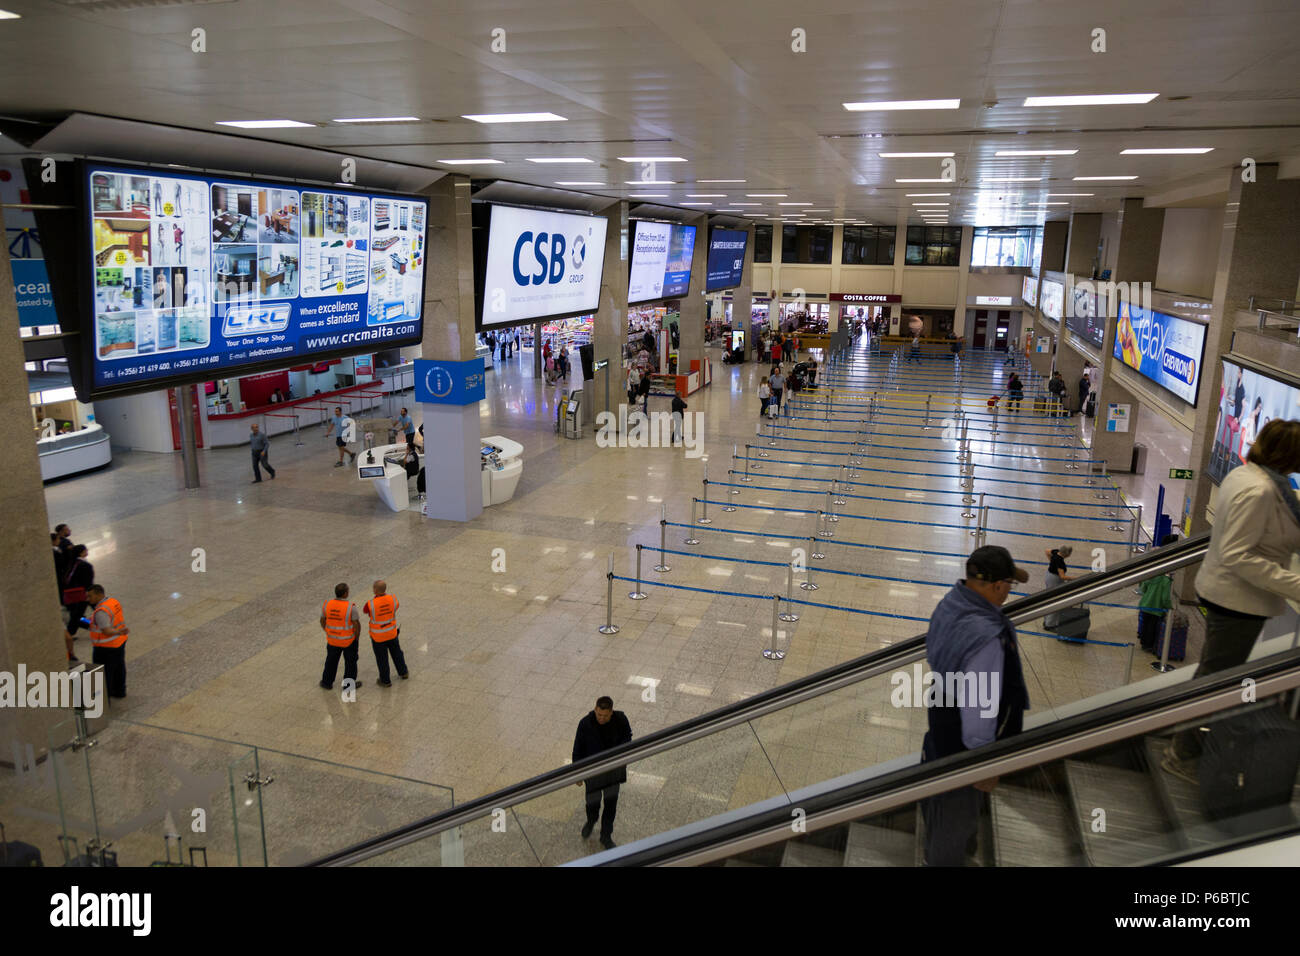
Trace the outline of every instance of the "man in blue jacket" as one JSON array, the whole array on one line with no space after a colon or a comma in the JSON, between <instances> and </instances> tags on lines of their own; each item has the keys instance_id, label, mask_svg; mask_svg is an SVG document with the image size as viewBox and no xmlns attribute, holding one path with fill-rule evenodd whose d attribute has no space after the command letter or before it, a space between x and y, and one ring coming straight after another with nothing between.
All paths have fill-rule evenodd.
<instances>
[{"instance_id":1,"label":"man in blue jacket","mask_svg":"<svg viewBox=\"0 0 1300 956\"><path fill-rule=\"evenodd\" d=\"M966 574L940 602L931 618L925 644L930 670L942 685L941 703L927 710L929 728L923 743L923 761L938 760L1021 732L1023 713L1029 705L1014 626L1001 609L1016 582L1026 583L1029 573L1017 567L1007 549L996 546L984 546L973 552L966 561ZM963 866L977 832L981 803L979 791L989 792L997 782L994 778L922 801L927 866Z\"/></svg>"},{"instance_id":2,"label":"man in blue jacket","mask_svg":"<svg viewBox=\"0 0 1300 956\"><path fill-rule=\"evenodd\" d=\"M595 708L580 721L575 734L572 757L574 763L630 741L632 737L630 723L624 713L613 709L613 700L606 695L597 700ZM621 766L586 779L586 822L582 829L583 838L589 838L599 816L601 824L600 843L606 849L614 848L612 833L620 786L627 780L626 766ZM602 798L604 803L603 816L601 812Z\"/></svg>"}]
</instances>

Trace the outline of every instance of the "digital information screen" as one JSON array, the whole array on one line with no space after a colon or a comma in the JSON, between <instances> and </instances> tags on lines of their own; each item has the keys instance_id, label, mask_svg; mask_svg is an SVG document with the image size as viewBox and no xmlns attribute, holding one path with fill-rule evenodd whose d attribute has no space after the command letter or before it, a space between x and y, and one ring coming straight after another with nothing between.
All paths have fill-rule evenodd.
<instances>
[{"instance_id":1,"label":"digital information screen","mask_svg":"<svg viewBox=\"0 0 1300 956\"><path fill-rule=\"evenodd\" d=\"M748 232L740 230L729 230L717 228L711 232L707 261L705 288L706 292L718 291L738 286L742 280Z\"/></svg>"},{"instance_id":2,"label":"digital information screen","mask_svg":"<svg viewBox=\"0 0 1300 956\"><path fill-rule=\"evenodd\" d=\"M479 328L484 329L514 325L527 320L595 312L598 308L608 220L598 217L500 205L491 205L486 254L481 270L482 289Z\"/></svg>"},{"instance_id":3,"label":"digital information screen","mask_svg":"<svg viewBox=\"0 0 1300 956\"><path fill-rule=\"evenodd\" d=\"M689 290L697 227L637 220L633 224L633 236L629 268L629 283L628 304L685 296Z\"/></svg>"},{"instance_id":4,"label":"digital information screen","mask_svg":"<svg viewBox=\"0 0 1300 956\"><path fill-rule=\"evenodd\" d=\"M1066 318L1066 324L1073 334L1099 348L1103 346L1105 331L1105 318L1098 314L1096 293L1086 288L1074 286L1070 291L1070 306Z\"/></svg>"},{"instance_id":5,"label":"digital information screen","mask_svg":"<svg viewBox=\"0 0 1300 956\"><path fill-rule=\"evenodd\" d=\"M1059 322L1062 317L1064 309L1064 285L1059 281L1047 279L1043 279L1041 283L1040 300L1040 310L1042 314Z\"/></svg>"},{"instance_id":6,"label":"digital information screen","mask_svg":"<svg viewBox=\"0 0 1300 956\"><path fill-rule=\"evenodd\" d=\"M1196 405L1206 329L1204 325L1121 301L1118 312L1118 324L1113 351L1115 358L1190 404Z\"/></svg>"},{"instance_id":7,"label":"digital information screen","mask_svg":"<svg viewBox=\"0 0 1300 956\"><path fill-rule=\"evenodd\" d=\"M1265 375L1234 362L1224 359L1217 421L1207 474L1214 482L1220 482L1229 471L1243 463L1259 431L1271 420L1300 420L1300 387ZM1300 474L1289 475L1291 487L1300 489Z\"/></svg>"},{"instance_id":8,"label":"digital information screen","mask_svg":"<svg viewBox=\"0 0 1300 956\"><path fill-rule=\"evenodd\" d=\"M252 366L287 365L310 357L401 346L422 340L427 202L421 198L303 187L287 184L88 163L84 165L89 237L85 264L94 316L88 343L94 391L104 392L151 383L157 387Z\"/></svg>"}]
</instances>

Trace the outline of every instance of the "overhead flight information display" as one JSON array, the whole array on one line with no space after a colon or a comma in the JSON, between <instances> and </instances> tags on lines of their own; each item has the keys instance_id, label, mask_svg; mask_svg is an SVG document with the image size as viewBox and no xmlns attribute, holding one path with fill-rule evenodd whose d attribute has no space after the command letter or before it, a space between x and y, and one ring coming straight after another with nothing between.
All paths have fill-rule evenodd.
<instances>
[{"instance_id":1,"label":"overhead flight information display","mask_svg":"<svg viewBox=\"0 0 1300 956\"><path fill-rule=\"evenodd\" d=\"M94 391L101 392L188 379L260 365L283 364L318 355L416 343L422 339L427 202L420 198L189 174L157 169L85 164L89 233L86 266L93 312L89 346Z\"/></svg>"},{"instance_id":2,"label":"overhead flight information display","mask_svg":"<svg viewBox=\"0 0 1300 956\"><path fill-rule=\"evenodd\" d=\"M686 296L689 290L696 233L696 227L638 220L633 222L633 232L629 271L629 285L628 300L629 304Z\"/></svg>"}]
</instances>

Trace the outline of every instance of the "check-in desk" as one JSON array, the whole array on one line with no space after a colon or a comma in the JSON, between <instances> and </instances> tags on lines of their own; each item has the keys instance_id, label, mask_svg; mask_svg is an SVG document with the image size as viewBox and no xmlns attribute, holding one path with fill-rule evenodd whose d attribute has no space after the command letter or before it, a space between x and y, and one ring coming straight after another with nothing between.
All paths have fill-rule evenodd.
<instances>
[{"instance_id":1,"label":"check-in desk","mask_svg":"<svg viewBox=\"0 0 1300 956\"><path fill-rule=\"evenodd\" d=\"M381 445L359 452L353 466L359 480L372 483L377 495L393 512L422 511L421 503L412 501L414 476L409 475L404 465L407 448L405 441L397 444ZM484 507L510 500L513 496L522 473L522 445L502 436L490 436L481 439L480 469L482 485L482 499ZM425 456L417 452L421 468L425 462Z\"/></svg>"},{"instance_id":2,"label":"check-in desk","mask_svg":"<svg viewBox=\"0 0 1300 956\"><path fill-rule=\"evenodd\" d=\"M484 507L509 501L513 496L522 473L522 445L502 436L489 436L482 438L481 461L482 498Z\"/></svg>"}]
</instances>

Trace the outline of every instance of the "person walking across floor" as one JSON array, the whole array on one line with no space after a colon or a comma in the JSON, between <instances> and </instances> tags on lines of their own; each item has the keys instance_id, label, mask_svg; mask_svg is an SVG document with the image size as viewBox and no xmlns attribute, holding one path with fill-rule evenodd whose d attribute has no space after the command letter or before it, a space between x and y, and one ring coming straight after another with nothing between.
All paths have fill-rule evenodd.
<instances>
[{"instance_id":1,"label":"person walking across floor","mask_svg":"<svg viewBox=\"0 0 1300 956\"><path fill-rule=\"evenodd\" d=\"M572 753L574 763L631 741L632 733L629 721L623 712L614 710L612 698L603 695L596 702L595 708L580 721L576 730ZM600 825L600 843L606 850L615 846L612 835L619 794L620 785L628 779L625 765L589 778L578 784L586 788L586 820L581 832L583 839L589 838L599 817Z\"/></svg>"},{"instance_id":2,"label":"person walking across floor","mask_svg":"<svg viewBox=\"0 0 1300 956\"><path fill-rule=\"evenodd\" d=\"M760 418L765 416L767 412L767 407L772 395L768 377L764 376L761 379L757 392L760 403Z\"/></svg>"},{"instance_id":3,"label":"person walking across floor","mask_svg":"<svg viewBox=\"0 0 1300 956\"><path fill-rule=\"evenodd\" d=\"M405 438L406 444L413 447L415 438L415 426L409 412L407 407L402 407L398 417L393 420L393 428L401 430Z\"/></svg>"},{"instance_id":4,"label":"person walking across floor","mask_svg":"<svg viewBox=\"0 0 1300 956\"><path fill-rule=\"evenodd\" d=\"M358 642L361 626L356 605L348 601L349 589L347 583L339 583L334 588L335 599L325 601L321 607L320 625L327 639L327 656L320 683L321 687L328 690L333 688L340 656L344 662L344 681L352 680L355 687L360 687L362 682L357 680Z\"/></svg>"},{"instance_id":5,"label":"person walking across floor","mask_svg":"<svg viewBox=\"0 0 1300 956\"><path fill-rule=\"evenodd\" d=\"M1300 602L1300 575L1291 570L1292 557L1300 551L1300 502L1287 476L1300 470L1300 420L1275 420L1264 426L1251 447L1246 462L1230 471L1220 483L1209 549L1194 582L1196 595L1205 614L1206 632L1205 645L1194 678L1229 669L1246 662L1267 620L1286 612L1287 600ZM1196 782L1200 742L1195 729L1176 733L1161 763L1169 773Z\"/></svg>"},{"instance_id":6,"label":"person walking across floor","mask_svg":"<svg viewBox=\"0 0 1300 956\"><path fill-rule=\"evenodd\" d=\"M129 633L124 618L123 606L114 598L108 598L102 585L92 584L86 591L88 602L94 608L88 619L90 635L93 646L92 662L103 666L106 689L109 697L120 699L126 696L125 646Z\"/></svg>"},{"instance_id":7,"label":"person walking across floor","mask_svg":"<svg viewBox=\"0 0 1300 956\"><path fill-rule=\"evenodd\" d=\"M780 412L785 386L785 377L782 372L780 365L775 365L770 374L768 381L771 394L769 404L769 415L774 414L770 409L775 408L775 414Z\"/></svg>"},{"instance_id":8,"label":"person walking across floor","mask_svg":"<svg viewBox=\"0 0 1300 956\"><path fill-rule=\"evenodd\" d=\"M917 364L921 364L920 336L920 332L918 331L913 334L905 364L915 361Z\"/></svg>"},{"instance_id":9,"label":"person walking across floor","mask_svg":"<svg viewBox=\"0 0 1300 956\"><path fill-rule=\"evenodd\" d=\"M334 434L339 453L337 462L334 467L344 467L344 454L351 456L350 460L355 462L356 454L347 448L349 438L347 434L349 428L354 428L351 418L344 416L341 407L335 407L333 417L330 421L325 434L327 438Z\"/></svg>"},{"instance_id":10,"label":"person walking across floor","mask_svg":"<svg viewBox=\"0 0 1300 956\"><path fill-rule=\"evenodd\" d=\"M1072 579L1067 573L1068 569L1065 559L1069 558L1072 554L1072 546L1063 545L1057 548L1051 549L1045 552L1048 559L1048 568L1045 575L1044 590L1054 588ZM1049 630L1057 627L1059 620L1059 611L1045 616L1043 626Z\"/></svg>"},{"instance_id":11,"label":"person walking across floor","mask_svg":"<svg viewBox=\"0 0 1300 956\"><path fill-rule=\"evenodd\" d=\"M641 377L640 373L635 363L629 365L626 387L629 408L635 406L640 393Z\"/></svg>"},{"instance_id":12,"label":"person walking across floor","mask_svg":"<svg viewBox=\"0 0 1300 956\"><path fill-rule=\"evenodd\" d=\"M672 434L672 442L675 447L683 442L683 429L684 415L689 406L678 394L674 394L672 399L671 408Z\"/></svg>"},{"instance_id":13,"label":"person walking across floor","mask_svg":"<svg viewBox=\"0 0 1300 956\"><path fill-rule=\"evenodd\" d=\"M250 426L250 447L254 480L250 483L258 483L262 482L261 468L265 467L273 481L276 476L275 470L269 463L269 438L260 431L260 426L255 423Z\"/></svg>"},{"instance_id":14,"label":"person walking across floor","mask_svg":"<svg viewBox=\"0 0 1300 956\"><path fill-rule=\"evenodd\" d=\"M64 637L68 659L71 664L79 663L79 659L75 656L74 643L77 631L83 627L90 628L82 621L89 602L88 591L94 583L94 567L88 560L88 548L84 545L71 545L66 554L63 566L63 579L60 586L61 602L67 617Z\"/></svg>"},{"instance_id":15,"label":"person walking across floor","mask_svg":"<svg viewBox=\"0 0 1300 956\"><path fill-rule=\"evenodd\" d=\"M1077 387L1079 402L1078 412L1082 415L1086 408L1088 396L1091 390L1091 368L1090 364L1085 364L1079 381Z\"/></svg>"},{"instance_id":16,"label":"person walking across floor","mask_svg":"<svg viewBox=\"0 0 1300 956\"><path fill-rule=\"evenodd\" d=\"M1059 371L1054 371L1048 385L1048 390L1053 400L1049 408L1049 415L1056 417L1061 417L1068 414L1065 409L1067 386Z\"/></svg>"},{"instance_id":17,"label":"person walking across floor","mask_svg":"<svg viewBox=\"0 0 1300 956\"><path fill-rule=\"evenodd\" d=\"M1017 566L1007 549L998 546L984 546L971 553L966 562L966 574L935 607L924 644L930 668L937 675L936 688L944 688L942 701L927 707L928 730L923 740L922 761L934 761L1021 733L1024 712L1029 706L1015 627L1001 609L1015 584L1028 581L1028 573ZM929 866L962 866L973 850L980 817L981 792L990 792L998 781L993 778L921 801L925 829L925 863ZM976 688L960 700L947 699L955 688Z\"/></svg>"},{"instance_id":18,"label":"person walking across floor","mask_svg":"<svg viewBox=\"0 0 1300 956\"><path fill-rule=\"evenodd\" d=\"M364 605L362 610L369 617L369 633L379 673L378 682L380 686L391 686L389 659L390 655L399 676L404 680L410 677L399 641L400 629L396 621L396 613L400 605L395 596L387 593L386 582L379 580L372 583L373 598Z\"/></svg>"},{"instance_id":19,"label":"person walking across floor","mask_svg":"<svg viewBox=\"0 0 1300 956\"><path fill-rule=\"evenodd\" d=\"M1024 385L1017 372L1012 371L1007 388L1008 400L1009 398L1008 409L1009 413L1019 413L1024 394Z\"/></svg>"}]
</instances>

